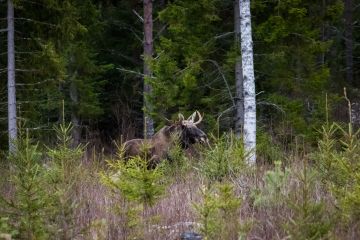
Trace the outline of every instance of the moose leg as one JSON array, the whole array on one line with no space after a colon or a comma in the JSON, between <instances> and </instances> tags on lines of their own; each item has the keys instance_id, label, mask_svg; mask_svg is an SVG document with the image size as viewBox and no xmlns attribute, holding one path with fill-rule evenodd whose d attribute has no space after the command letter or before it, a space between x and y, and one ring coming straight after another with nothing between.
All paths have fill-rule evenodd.
<instances>
[{"instance_id":1,"label":"moose leg","mask_svg":"<svg viewBox=\"0 0 360 240\"><path fill-rule=\"evenodd\" d=\"M151 169L155 169L158 164L159 164L161 160L159 156L157 155L153 155L148 161L148 168Z\"/></svg>"}]
</instances>

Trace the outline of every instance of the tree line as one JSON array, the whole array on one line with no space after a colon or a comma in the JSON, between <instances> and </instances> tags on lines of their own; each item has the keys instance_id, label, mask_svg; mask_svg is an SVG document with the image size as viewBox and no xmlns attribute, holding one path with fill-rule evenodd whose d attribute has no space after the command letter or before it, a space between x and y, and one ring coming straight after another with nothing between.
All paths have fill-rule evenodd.
<instances>
[{"instance_id":1,"label":"tree line","mask_svg":"<svg viewBox=\"0 0 360 240\"><path fill-rule=\"evenodd\" d=\"M0 133L1 149L7 149L8 134L16 137L15 126L8 126L8 119L17 119L20 127L29 129L40 141L53 141L50 132L53 125L65 120L73 123L73 142L89 141L98 146L119 138L125 139L144 135L144 128L151 134L167 120L174 118L179 111L187 115L197 109L205 113L205 127L208 132L226 131L232 129L239 134L243 128L243 100L246 96L240 83L247 73L241 64L241 30L244 26L240 22L241 5L236 1L203 0L199 1L181 0L172 1L50 0L27 1L23 0L0 1L1 22L0 61L3 80L9 73L9 79L16 78L16 83L1 81L2 96L0 116ZM359 14L358 1L343 0L300 0L272 1L252 0L251 5L251 14L258 121L260 128L271 133L282 142L290 142L295 134L301 134L310 139L314 138L313 129L319 127L326 117L325 100L329 105L330 116L336 120L344 120L346 113L342 109L342 88L347 86L349 96L356 101L358 83L357 41L359 37L355 30L358 26L357 18ZM7 91L10 95L16 89L16 96L12 101L5 99ZM13 19L13 42L11 32L12 26L8 19ZM12 18L11 5L14 10Z\"/></svg>"}]
</instances>

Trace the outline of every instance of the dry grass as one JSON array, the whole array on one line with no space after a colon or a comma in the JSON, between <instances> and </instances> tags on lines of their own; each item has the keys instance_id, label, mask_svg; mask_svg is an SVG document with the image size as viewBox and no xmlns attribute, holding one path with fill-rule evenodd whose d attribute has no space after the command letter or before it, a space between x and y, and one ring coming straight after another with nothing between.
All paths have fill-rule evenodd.
<instances>
[{"instance_id":1,"label":"dry grass","mask_svg":"<svg viewBox=\"0 0 360 240\"><path fill-rule=\"evenodd\" d=\"M117 194L112 194L111 190L101 184L99 174L105 167L96 161L84 161L82 175L77 185L76 197L80 205L75 214L78 235L76 239L127 239L126 219L117 211L127 207L123 199ZM198 231L200 225L199 220L193 205L203 201L199 189L208 183L193 169L184 176L172 178L164 196L156 205L146 211L145 216L158 216L158 221L153 223L145 234L147 239L159 240L164 239L179 239L180 234L185 231ZM260 206L254 206L254 198L252 194L255 189L261 191L264 187L263 175L270 167L259 167L254 171L246 170L237 178L230 178L230 182L234 184L236 193L242 201L239 219L242 223L251 222L251 228L245 239L288 239L288 235L284 228L284 224L288 223L294 216L294 211L283 203L272 207ZM331 194L324 189L320 182L316 182L310 198L315 201L325 201L329 208L333 208ZM294 204L300 204L301 200L300 192L302 184L296 176L296 174L292 174L283 191L290 192L299 189L298 195L294 194ZM359 227L355 225L348 229L342 229L335 225L333 232L338 239L356 239L355 234ZM289 167L293 172L298 173L302 171L302 161L294 161ZM7 194L12 191L7 187L0 191Z\"/></svg>"}]
</instances>

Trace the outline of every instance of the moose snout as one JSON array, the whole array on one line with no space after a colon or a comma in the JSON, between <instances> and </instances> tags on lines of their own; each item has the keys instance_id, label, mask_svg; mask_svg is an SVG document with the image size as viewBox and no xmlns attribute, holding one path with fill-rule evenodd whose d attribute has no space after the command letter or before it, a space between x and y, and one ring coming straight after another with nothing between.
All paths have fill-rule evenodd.
<instances>
[{"instance_id":1,"label":"moose snout","mask_svg":"<svg viewBox=\"0 0 360 240\"><path fill-rule=\"evenodd\" d=\"M199 142L202 144L204 144L208 145L209 143L209 142L208 138L206 134L202 134L199 138Z\"/></svg>"}]
</instances>

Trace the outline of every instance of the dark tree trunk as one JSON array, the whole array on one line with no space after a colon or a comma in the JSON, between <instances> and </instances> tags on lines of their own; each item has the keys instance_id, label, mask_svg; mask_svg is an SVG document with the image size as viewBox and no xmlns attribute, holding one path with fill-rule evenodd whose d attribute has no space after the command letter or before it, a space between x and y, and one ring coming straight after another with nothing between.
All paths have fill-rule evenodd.
<instances>
[{"instance_id":1,"label":"dark tree trunk","mask_svg":"<svg viewBox=\"0 0 360 240\"><path fill-rule=\"evenodd\" d=\"M345 52L346 60L346 79L349 84L353 84L358 87L358 84L353 81L353 8L353 1L351 0L345 0L345 10L344 14L345 22L345 46L346 48Z\"/></svg>"},{"instance_id":2,"label":"dark tree trunk","mask_svg":"<svg viewBox=\"0 0 360 240\"><path fill-rule=\"evenodd\" d=\"M16 107L16 95L15 72L15 57L14 28L14 6L12 0L8 0L7 21L7 38L8 64L7 68L8 78L8 125L9 147L9 151L14 153L15 149L15 142L17 138L17 130Z\"/></svg>"},{"instance_id":3,"label":"dark tree trunk","mask_svg":"<svg viewBox=\"0 0 360 240\"><path fill-rule=\"evenodd\" d=\"M235 128L235 132L237 137L240 138L242 133L242 130L244 122L244 110L243 87L243 78L242 63L241 56L239 55L236 60L235 69L236 91L236 109ZM240 46L240 36L241 30L239 5L239 1L235 0L234 3L234 26L235 38L236 46Z\"/></svg>"},{"instance_id":4,"label":"dark tree trunk","mask_svg":"<svg viewBox=\"0 0 360 240\"><path fill-rule=\"evenodd\" d=\"M70 84L70 96L72 103L73 107L74 106L71 112L71 122L73 126L72 133L72 143L73 147L77 147L80 144L81 140L81 128L80 119L77 112L78 110L75 108L78 106L79 102L78 94L78 90L74 81L75 81L75 78L73 78L71 83Z\"/></svg>"},{"instance_id":5,"label":"dark tree trunk","mask_svg":"<svg viewBox=\"0 0 360 240\"><path fill-rule=\"evenodd\" d=\"M144 137L150 138L154 133L154 126L152 118L148 115L148 111L151 111L151 104L147 101L145 96L151 94L151 86L146 83L145 78L147 77L151 77L152 73L148 63L152 59L153 53L153 18L152 20L153 5L152 0L143 0L144 16L144 106L145 110L144 117L144 125L145 123L144 132Z\"/></svg>"}]
</instances>

